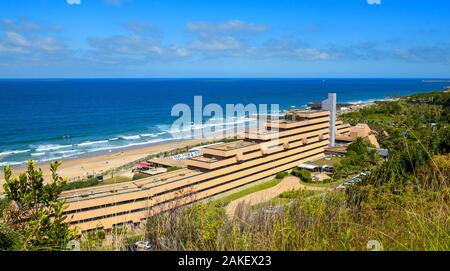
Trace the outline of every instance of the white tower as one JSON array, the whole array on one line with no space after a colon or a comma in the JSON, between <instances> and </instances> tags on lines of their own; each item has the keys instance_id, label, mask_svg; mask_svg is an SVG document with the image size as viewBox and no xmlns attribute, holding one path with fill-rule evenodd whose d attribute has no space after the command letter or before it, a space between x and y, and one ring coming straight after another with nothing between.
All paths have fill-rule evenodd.
<instances>
[{"instance_id":1,"label":"white tower","mask_svg":"<svg viewBox=\"0 0 450 271\"><path fill-rule=\"evenodd\" d=\"M330 146L333 147L335 146L336 123L336 110L337 112L336 106L336 102L337 98L336 97L336 93L328 93L328 99L322 101L322 110L325 110L330 111L331 115L330 116Z\"/></svg>"}]
</instances>

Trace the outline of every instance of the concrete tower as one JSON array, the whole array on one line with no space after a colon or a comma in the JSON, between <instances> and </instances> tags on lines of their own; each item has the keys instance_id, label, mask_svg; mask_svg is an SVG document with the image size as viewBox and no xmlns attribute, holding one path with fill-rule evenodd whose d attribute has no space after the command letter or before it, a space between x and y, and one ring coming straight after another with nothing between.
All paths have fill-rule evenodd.
<instances>
[{"instance_id":1,"label":"concrete tower","mask_svg":"<svg viewBox=\"0 0 450 271\"><path fill-rule=\"evenodd\" d=\"M330 146L333 147L335 146L336 124L336 113L337 111L336 106L336 102L337 98L336 97L336 93L329 93L328 95L328 99L322 101L322 109L325 110L330 111Z\"/></svg>"}]
</instances>

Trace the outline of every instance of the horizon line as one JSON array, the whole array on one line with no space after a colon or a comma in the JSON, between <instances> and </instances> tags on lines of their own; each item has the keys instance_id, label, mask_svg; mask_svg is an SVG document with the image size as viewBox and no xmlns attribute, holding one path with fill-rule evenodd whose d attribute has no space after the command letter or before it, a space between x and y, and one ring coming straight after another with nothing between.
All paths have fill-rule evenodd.
<instances>
[{"instance_id":1,"label":"horizon line","mask_svg":"<svg viewBox=\"0 0 450 271\"><path fill-rule=\"evenodd\" d=\"M358 77L360 76L352 77L319 77L311 76L313 77L291 76L269 76L265 77L257 76L176 76L140 77L122 77L102 76L97 77L0 77L0 80L44 80L67 79L316 79L320 80L331 79L411 79L434 80L450 80L450 77L424 77L420 76L408 77L376 77L378 76L370 77Z\"/></svg>"}]
</instances>

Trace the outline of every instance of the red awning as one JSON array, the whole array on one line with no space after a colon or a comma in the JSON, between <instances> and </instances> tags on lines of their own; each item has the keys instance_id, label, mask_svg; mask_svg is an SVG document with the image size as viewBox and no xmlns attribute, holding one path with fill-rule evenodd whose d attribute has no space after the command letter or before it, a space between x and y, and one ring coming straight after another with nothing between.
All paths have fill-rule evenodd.
<instances>
[{"instance_id":1,"label":"red awning","mask_svg":"<svg viewBox=\"0 0 450 271\"><path fill-rule=\"evenodd\" d=\"M141 162L136 165L139 167L150 167L151 165L151 163L147 162Z\"/></svg>"}]
</instances>

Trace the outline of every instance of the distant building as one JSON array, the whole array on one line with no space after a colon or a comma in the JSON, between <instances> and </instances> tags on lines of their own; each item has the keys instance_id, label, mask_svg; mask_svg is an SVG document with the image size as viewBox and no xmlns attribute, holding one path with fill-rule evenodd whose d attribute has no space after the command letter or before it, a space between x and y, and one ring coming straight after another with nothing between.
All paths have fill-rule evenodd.
<instances>
[{"instance_id":1,"label":"distant building","mask_svg":"<svg viewBox=\"0 0 450 271\"><path fill-rule=\"evenodd\" d=\"M320 172L321 170L321 166L310 164L303 164L305 163L298 165L299 170L300 169L307 170L313 172Z\"/></svg>"},{"instance_id":2,"label":"distant building","mask_svg":"<svg viewBox=\"0 0 450 271\"><path fill-rule=\"evenodd\" d=\"M328 97L326 100L322 101L322 110L326 110L330 112L330 127L337 127L336 126L336 116L337 112L336 103L337 100L336 93L330 93L329 92ZM333 147L335 146L336 130L337 129L332 128L330 131L330 146Z\"/></svg>"},{"instance_id":3,"label":"distant building","mask_svg":"<svg viewBox=\"0 0 450 271\"><path fill-rule=\"evenodd\" d=\"M327 155L331 155L339 157L343 157L346 155L347 151L348 144L344 145L342 145L333 147L329 147L325 149L325 154Z\"/></svg>"},{"instance_id":4,"label":"distant building","mask_svg":"<svg viewBox=\"0 0 450 271\"><path fill-rule=\"evenodd\" d=\"M307 170L313 172L333 172L334 168L332 165L321 165L323 166L318 165L303 163L297 166L299 167L297 168Z\"/></svg>"},{"instance_id":5,"label":"distant building","mask_svg":"<svg viewBox=\"0 0 450 271\"><path fill-rule=\"evenodd\" d=\"M380 146L373 132L367 124L361 123L355 126L349 127L348 132L344 133L339 133L336 137L336 141L338 142L347 143L355 141L358 138L362 138L366 140L372 144L375 148L380 148Z\"/></svg>"},{"instance_id":6,"label":"distant building","mask_svg":"<svg viewBox=\"0 0 450 271\"><path fill-rule=\"evenodd\" d=\"M377 153L381 156L386 160L388 159L389 155L389 151L386 149L377 149Z\"/></svg>"}]
</instances>

